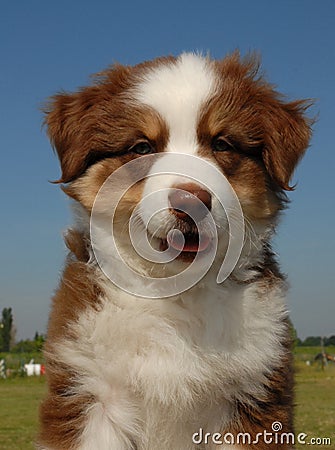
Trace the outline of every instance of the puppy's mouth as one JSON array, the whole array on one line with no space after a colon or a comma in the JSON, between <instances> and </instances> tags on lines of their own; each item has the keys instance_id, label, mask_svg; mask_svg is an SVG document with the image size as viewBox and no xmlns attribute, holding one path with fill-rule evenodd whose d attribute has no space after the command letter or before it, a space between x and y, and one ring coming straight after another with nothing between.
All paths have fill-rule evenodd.
<instances>
[{"instance_id":1,"label":"puppy's mouth","mask_svg":"<svg viewBox=\"0 0 335 450\"><path fill-rule=\"evenodd\" d=\"M177 229L179 231L173 230L167 234L166 239L160 239L160 250L164 251L170 248L180 252L177 258L185 260L194 259L197 254L205 252L209 249L211 243L211 239L209 235L203 232L201 234L201 240L198 232L181 232Z\"/></svg>"}]
</instances>

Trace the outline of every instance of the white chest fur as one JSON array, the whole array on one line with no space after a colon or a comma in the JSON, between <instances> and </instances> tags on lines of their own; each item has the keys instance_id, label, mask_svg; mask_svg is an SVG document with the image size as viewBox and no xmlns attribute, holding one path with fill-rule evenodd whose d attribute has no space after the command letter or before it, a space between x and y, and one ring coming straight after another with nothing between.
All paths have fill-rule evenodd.
<instances>
[{"instance_id":1,"label":"white chest fur","mask_svg":"<svg viewBox=\"0 0 335 450\"><path fill-rule=\"evenodd\" d=\"M100 311L88 308L79 318L73 329L77 338L75 341L64 341L57 346L58 357L77 371L78 377L75 391L89 393L97 400L89 409L87 427L82 437L83 449L88 449L92 439L101 439L99 449L111 448L128 449L132 441L137 442L137 448L157 450L158 440L162 440L176 436L174 450L192 449L191 435L201 427L208 427L215 433L231 418L233 399L244 400L246 394L261 393L265 374L278 363L281 356L280 342L284 331L283 318L287 315L282 292L280 287L267 292L256 283L248 285L238 285L228 281L224 286L207 286L206 281L175 299L155 300L145 300L133 297L117 289L108 281L103 282L105 293Z\"/></svg>"}]
</instances>

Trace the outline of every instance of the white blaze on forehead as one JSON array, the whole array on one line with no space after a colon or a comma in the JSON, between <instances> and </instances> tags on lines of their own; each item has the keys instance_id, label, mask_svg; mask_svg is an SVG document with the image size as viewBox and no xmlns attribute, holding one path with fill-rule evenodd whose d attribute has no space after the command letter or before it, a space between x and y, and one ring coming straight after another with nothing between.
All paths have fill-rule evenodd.
<instances>
[{"instance_id":1,"label":"white blaze on forehead","mask_svg":"<svg viewBox=\"0 0 335 450\"><path fill-rule=\"evenodd\" d=\"M184 53L176 61L168 62L150 70L143 76L143 80L136 88L135 96L138 101L151 107L156 110L167 124L169 131L169 142L166 150L184 153L196 153L197 147L197 137L196 133L199 114L204 103L214 94L216 85L216 78L209 59L190 53Z\"/></svg>"},{"instance_id":2,"label":"white blaze on forehead","mask_svg":"<svg viewBox=\"0 0 335 450\"><path fill-rule=\"evenodd\" d=\"M218 82L210 60L195 54L184 53L174 61L163 63L149 70L142 77L142 81L137 85L134 95L137 101L154 109L165 122L168 128L169 138L165 151L171 153L181 153L191 155L196 155L198 150L197 127L202 107L215 93ZM177 166L175 172L169 174L157 176L150 176L165 167L165 159L168 155L163 156L158 161L154 163L145 182L142 195L144 199L148 194L160 192L160 195L150 199L151 208L142 205L140 211L143 222L148 224L148 229L151 234L159 237L166 236L167 230L173 227L176 218L169 213L168 189L176 185L192 181L184 175L185 168ZM152 210L161 211L152 217ZM198 175L198 171L195 167L194 176Z\"/></svg>"}]
</instances>

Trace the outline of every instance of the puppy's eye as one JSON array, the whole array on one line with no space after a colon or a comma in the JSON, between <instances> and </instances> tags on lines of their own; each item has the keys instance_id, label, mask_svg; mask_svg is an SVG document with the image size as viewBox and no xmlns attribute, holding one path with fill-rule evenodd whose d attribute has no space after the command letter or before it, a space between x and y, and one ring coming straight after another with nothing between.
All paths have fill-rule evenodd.
<instances>
[{"instance_id":1,"label":"puppy's eye","mask_svg":"<svg viewBox=\"0 0 335 450\"><path fill-rule=\"evenodd\" d=\"M145 141L141 141L130 148L130 151L137 154L141 155L145 155L153 152L154 151L153 148L149 142Z\"/></svg>"},{"instance_id":2,"label":"puppy's eye","mask_svg":"<svg viewBox=\"0 0 335 450\"><path fill-rule=\"evenodd\" d=\"M234 146L228 142L228 141L221 137L217 137L213 139L212 144L212 149L215 151L219 152L223 152L227 151L234 150Z\"/></svg>"}]
</instances>

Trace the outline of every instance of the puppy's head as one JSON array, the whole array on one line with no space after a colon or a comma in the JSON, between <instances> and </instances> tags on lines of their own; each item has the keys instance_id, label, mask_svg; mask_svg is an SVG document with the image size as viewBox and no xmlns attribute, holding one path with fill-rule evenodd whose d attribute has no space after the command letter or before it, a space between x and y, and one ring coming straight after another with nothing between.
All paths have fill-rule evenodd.
<instances>
[{"instance_id":1,"label":"puppy's head","mask_svg":"<svg viewBox=\"0 0 335 450\"><path fill-rule=\"evenodd\" d=\"M193 54L183 54L179 57L161 58L132 67L115 66L98 75L94 84L72 94L65 93L54 96L48 107L46 121L50 138L58 154L62 171L60 182L65 184L65 192L78 201L90 212L100 188L115 170L139 158L138 165L145 175L125 192L118 205L116 216L121 235L133 211L140 204L136 211L137 220L145 224L146 232L156 249L164 252L169 245L180 251L179 260L190 261L197 252L205 251L211 239L210 232L200 246L197 225L206 227L206 218L210 213L219 232L226 228L226 214L217 198L228 198L230 194L225 184L205 182L212 178L210 166L221 172L235 191L247 222L257 229L272 226L285 201L284 190L291 190L290 180L297 164L307 148L310 135L310 125L304 114L309 104L303 101L287 102L258 74L258 62L252 57L242 60L236 53L219 62ZM164 174L165 158L170 158L175 155L176 169ZM170 232L175 228L185 236L182 244ZM113 192L106 190L103 196L113 196ZM150 202L140 202L150 196ZM108 215L106 204L103 211ZM147 159L146 155L157 155Z\"/></svg>"}]
</instances>

